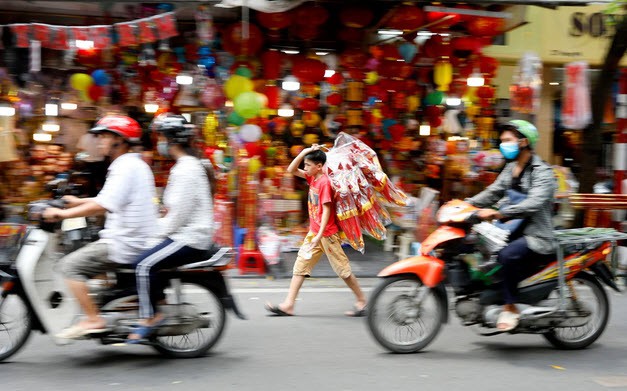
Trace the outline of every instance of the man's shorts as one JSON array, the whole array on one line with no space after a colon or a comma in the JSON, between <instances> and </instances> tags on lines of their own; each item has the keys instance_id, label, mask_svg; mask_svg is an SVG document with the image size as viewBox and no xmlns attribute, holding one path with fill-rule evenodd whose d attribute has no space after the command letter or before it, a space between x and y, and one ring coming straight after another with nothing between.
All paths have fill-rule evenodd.
<instances>
[{"instance_id":1,"label":"man's shorts","mask_svg":"<svg viewBox=\"0 0 627 391\"><path fill-rule=\"evenodd\" d=\"M108 245L102 241L95 241L67 255L60 260L61 264L61 270L65 278L73 280L84 281L94 277L116 269L120 264L109 260L108 253Z\"/></svg>"},{"instance_id":2,"label":"man's shorts","mask_svg":"<svg viewBox=\"0 0 627 391\"><path fill-rule=\"evenodd\" d=\"M305 239L304 243L301 247L294 265L293 274L301 276L310 276L313 268L325 253L334 271L340 278L345 279L351 276L352 272L348 259L341 245L340 237L338 233L327 237L322 237L317 246L311 249L311 258L307 259L303 256L307 251L310 242L316 234L309 232Z\"/></svg>"}]
</instances>

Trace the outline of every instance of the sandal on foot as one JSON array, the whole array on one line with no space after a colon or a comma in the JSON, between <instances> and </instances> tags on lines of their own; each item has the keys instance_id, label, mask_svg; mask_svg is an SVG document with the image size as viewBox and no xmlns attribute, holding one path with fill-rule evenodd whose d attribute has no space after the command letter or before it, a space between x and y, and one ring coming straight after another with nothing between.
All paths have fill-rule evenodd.
<instances>
[{"instance_id":1,"label":"sandal on foot","mask_svg":"<svg viewBox=\"0 0 627 391\"><path fill-rule=\"evenodd\" d=\"M363 308L359 309L356 306L353 310L345 312L345 315L351 317L363 317L367 315L367 310L365 305Z\"/></svg>"},{"instance_id":2,"label":"sandal on foot","mask_svg":"<svg viewBox=\"0 0 627 391\"><path fill-rule=\"evenodd\" d=\"M276 316L293 316L293 314L288 313L282 310L278 305L273 305L269 303L265 304L265 309L270 312L271 312Z\"/></svg>"},{"instance_id":3,"label":"sandal on foot","mask_svg":"<svg viewBox=\"0 0 627 391\"><path fill-rule=\"evenodd\" d=\"M502 311L498 317L496 326L499 331L505 332L513 330L517 327L519 322L520 314L514 313L510 311Z\"/></svg>"},{"instance_id":4,"label":"sandal on foot","mask_svg":"<svg viewBox=\"0 0 627 391\"><path fill-rule=\"evenodd\" d=\"M140 325L133 327L131 332L129 336L134 334L140 337L138 338L127 338L125 342L127 344L138 344L146 342L147 338L153 334L156 328L165 323L165 319L162 320L152 325L148 326L144 325Z\"/></svg>"},{"instance_id":5,"label":"sandal on foot","mask_svg":"<svg viewBox=\"0 0 627 391\"><path fill-rule=\"evenodd\" d=\"M92 329L83 327L79 325L73 325L63 330L55 335L56 338L65 339L79 339L87 336L91 334L97 334L104 333L110 331L110 329L106 327Z\"/></svg>"}]
</instances>

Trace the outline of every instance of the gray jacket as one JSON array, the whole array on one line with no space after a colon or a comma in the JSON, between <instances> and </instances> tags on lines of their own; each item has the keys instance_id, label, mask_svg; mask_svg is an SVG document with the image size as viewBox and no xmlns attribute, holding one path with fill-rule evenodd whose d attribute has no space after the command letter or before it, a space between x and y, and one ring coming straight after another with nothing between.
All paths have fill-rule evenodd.
<instances>
[{"instance_id":1,"label":"gray jacket","mask_svg":"<svg viewBox=\"0 0 627 391\"><path fill-rule=\"evenodd\" d=\"M555 251L554 230L552 219L554 202L554 195L556 188L556 181L552 167L547 164L534 154L531 161L531 165L523 171L520 183L521 188L527 195L526 199L514 205L507 205L500 210L500 206L507 204L506 190L511 188L512 178L512 171L517 162L508 163L495 181L482 192L466 200L473 205L482 208L496 206L504 217L511 218L527 218L528 220L523 232L529 247L532 251L542 254L548 254Z\"/></svg>"}]
</instances>

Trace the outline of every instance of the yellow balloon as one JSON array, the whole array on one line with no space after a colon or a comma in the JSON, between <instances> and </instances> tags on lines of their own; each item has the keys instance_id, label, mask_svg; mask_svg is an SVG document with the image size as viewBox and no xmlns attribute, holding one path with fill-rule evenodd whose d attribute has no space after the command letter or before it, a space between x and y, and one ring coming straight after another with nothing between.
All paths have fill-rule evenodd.
<instances>
[{"instance_id":1,"label":"yellow balloon","mask_svg":"<svg viewBox=\"0 0 627 391\"><path fill-rule=\"evenodd\" d=\"M227 81L224 86L225 92L228 98L232 100L238 95L245 92L253 91L254 87L253 82L249 79L242 76L236 75L232 75Z\"/></svg>"},{"instance_id":2,"label":"yellow balloon","mask_svg":"<svg viewBox=\"0 0 627 391\"><path fill-rule=\"evenodd\" d=\"M70 78L70 85L76 90L80 91L87 92L88 88L93 84L93 79L90 75L83 73L75 73Z\"/></svg>"},{"instance_id":3,"label":"yellow balloon","mask_svg":"<svg viewBox=\"0 0 627 391\"><path fill-rule=\"evenodd\" d=\"M249 160L249 166L248 164L249 173L253 174L257 174L261 170L262 166L262 164L259 158L255 156Z\"/></svg>"},{"instance_id":4,"label":"yellow balloon","mask_svg":"<svg viewBox=\"0 0 627 391\"><path fill-rule=\"evenodd\" d=\"M373 71L366 73L365 83L370 85L374 84L378 81L379 77L377 72Z\"/></svg>"}]
</instances>

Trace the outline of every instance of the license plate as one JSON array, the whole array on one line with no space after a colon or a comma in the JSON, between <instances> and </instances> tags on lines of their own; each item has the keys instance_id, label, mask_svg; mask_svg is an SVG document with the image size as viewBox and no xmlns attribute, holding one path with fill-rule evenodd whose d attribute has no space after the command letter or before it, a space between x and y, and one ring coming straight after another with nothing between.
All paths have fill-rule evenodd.
<instances>
[{"instance_id":1,"label":"license plate","mask_svg":"<svg viewBox=\"0 0 627 391\"><path fill-rule=\"evenodd\" d=\"M86 219L83 217L79 217L75 218L72 218L63 220L62 225L61 227L62 231L70 231L78 229L86 228L87 226Z\"/></svg>"}]
</instances>

